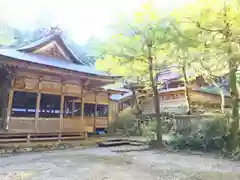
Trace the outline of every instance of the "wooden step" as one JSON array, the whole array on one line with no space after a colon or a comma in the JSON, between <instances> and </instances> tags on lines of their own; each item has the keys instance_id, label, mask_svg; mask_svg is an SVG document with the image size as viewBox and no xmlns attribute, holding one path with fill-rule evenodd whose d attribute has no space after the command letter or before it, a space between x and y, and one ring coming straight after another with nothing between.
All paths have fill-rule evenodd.
<instances>
[{"instance_id":1,"label":"wooden step","mask_svg":"<svg viewBox=\"0 0 240 180\"><path fill-rule=\"evenodd\" d=\"M20 138L16 139L0 139L0 143L4 143L13 142L25 142L28 140L25 138Z\"/></svg>"}]
</instances>

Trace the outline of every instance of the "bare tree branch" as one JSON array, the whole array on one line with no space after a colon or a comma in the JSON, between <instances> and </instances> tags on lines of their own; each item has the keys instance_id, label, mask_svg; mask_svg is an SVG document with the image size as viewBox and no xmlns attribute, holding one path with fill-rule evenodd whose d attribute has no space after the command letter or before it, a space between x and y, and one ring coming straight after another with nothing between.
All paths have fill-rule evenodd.
<instances>
[{"instance_id":1,"label":"bare tree branch","mask_svg":"<svg viewBox=\"0 0 240 180\"><path fill-rule=\"evenodd\" d=\"M189 22L196 24L196 26L202 30L210 32L216 32L223 33L226 27L225 27L221 29L209 29L201 26L200 22L192 20L189 16L187 19L191 21Z\"/></svg>"}]
</instances>

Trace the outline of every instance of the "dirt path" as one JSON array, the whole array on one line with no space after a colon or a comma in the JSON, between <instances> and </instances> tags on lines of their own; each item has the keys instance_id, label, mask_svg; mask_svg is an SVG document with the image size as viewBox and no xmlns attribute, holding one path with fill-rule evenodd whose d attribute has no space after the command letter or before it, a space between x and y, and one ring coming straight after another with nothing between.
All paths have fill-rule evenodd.
<instances>
[{"instance_id":1,"label":"dirt path","mask_svg":"<svg viewBox=\"0 0 240 180\"><path fill-rule=\"evenodd\" d=\"M37 180L108 180L187 180L240 180L240 162L231 162L226 160L207 157L203 157L195 155L188 155L167 153L150 151L120 153L112 152L119 149L115 147L113 148L96 148L80 149L78 148L51 152L35 153L23 154L7 157L0 158L0 180L28 180L26 179ZM129 147L121 147L121 149L129 149Z\"/></svg>"}]
</instances>

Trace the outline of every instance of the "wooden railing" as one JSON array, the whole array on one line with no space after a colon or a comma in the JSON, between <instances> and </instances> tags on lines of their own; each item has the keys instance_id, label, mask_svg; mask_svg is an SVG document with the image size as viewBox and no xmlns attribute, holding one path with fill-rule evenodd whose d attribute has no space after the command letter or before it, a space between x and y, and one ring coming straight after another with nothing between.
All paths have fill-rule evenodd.
<instances>
[{"instance_id":1,"label":"wooden railing","mask_svg":"<svg viewBox=\"0 0 240 180\"><path fill-rule=\"evenodd\" d=\"M82 132L86 131L86 128L92 127L93 130L95 125L97 129L98 128L106 128L108 125L108 117L84 117L84 119L83 120L78 117L65 117L62 122L62 125L60 119L61 118L50 118L48 119L44 118L40 118L36 121L32 118L19 118L11 117L8 123L8 132L17 133L47 133L68 132Z\"/></svg>"},{"instance_id":2,"label":"wooden railing","mask_svg":"<svg viewBox=\"0 0 240 180\"><path fill-rule=\"evenodd\" d=\"M106 128L108 125L108 117L97 117L96 120L96 127L99 128Z\"/></svg>"},{"instance_id":3,"label":"wooden railing","mask_svg":"<svg viewBox=\"0 0 240 180\"><path fill-rule=\"evenodd\" d=\"M195 114L191 115L172 115L168 118L161 118L173 124L173 126L174 130L178 131L187 128L191 128L191 131L196 131L197 126L202 122L211 119L216 118L216 116L220 116L218 117L220 118L224 116L220 114ZM143 115L141 119L143 121L150 121L154 119L156 115L157 114L153 113L151 114Z\"/></svg>"}]
</instances>

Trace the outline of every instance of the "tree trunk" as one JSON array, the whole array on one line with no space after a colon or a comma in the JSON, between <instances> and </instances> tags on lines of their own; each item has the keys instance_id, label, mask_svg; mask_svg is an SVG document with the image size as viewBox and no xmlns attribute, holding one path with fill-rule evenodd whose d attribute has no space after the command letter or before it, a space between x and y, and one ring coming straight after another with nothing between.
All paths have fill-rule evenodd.
<instances>
[{"instance_id":1,"label":"tree trunk","mask_svg":"<svg viewBox=\"0 0 240 180\"><path fill-rule=\"evenodd\" d=\"M220 86L213 80L212 79L212 84L219 89L219 92L221 96L221 112L224 113L225 111L225 98L224 93Z\"/></svg>"},{"instance_id":2,"label":"tree trunk","mask_svg":"<svg viewBox=\"0 0 240 180\"><path fill-rule=\"evenodd\" d=\"M156 82L155 83L155 79L153 75L153 61L151 49L153 47L150 45L148 45L148 60L149 76L153 92L154 96L153 95L154 100L154 104L156 116L157 125L156 129L157 135L156 133L157 138L157 142L154 144L156 148L160 148L164 147L163 141L162 138L162 121L160 115L160 106L159 95Z\"/></svg>"},{"instance_id":3,"label":"tree trunk","mask_svg":"<svg viewBox=\"0 0 240 180\"><path fill-rule=\"evenodd\" d=\"M131 89L133 94L132 93L131 106L133 108L136 102L136 94L134 89Z\"/></svg>"},{"instance_id":4,"label":"tree trunk","mask_svg":"<svg viewBox=\"0 0 240 180\"><path fill-rule=\"evenodd\" d=\"M0 70L1 80L1 89L0 106L1 116L0 129L2 129L6 130L7 126L7 111L8 101L9 89L11 86L11 82L12 78L10 74L4 69L2 69Z\"/></svg>"},{"instance_id":5,"label":"tree trunk","mask_svg":"<svg viewBox=\"0 0 240 180\"><path fill-rule=\"evenodd\" d=\"M191 112L191 100L189 87L188 76L187 78L186 68L184 65L182 68L182 71L184 79L185 94L185 96L187 100L187 105L188 109L187 114L189 114L190 116Z\"/></svg>"},{"instance_id":6,"label":"tree trunk","mask_svg":"<svg viewBox=\"0 0 240 180\"><path fill-rule=\"evenodd\" d=\"M227 146L229 152L231 152L235 151L238 145L238 139L239 121L239 94L237 86L237 66L234 60L230 60L229 63L229 72L230 70L229 77L229 85L231 100L231 107L232 111L231 116L231 120L229 134Z\"/></svg>"},{"instance_id":7,"label":"tree trunk","mask_svg":"<svg viewBox=\"0 0 240 180\"><path fill-rule=\"evenodd\" d=\"M136 89L134 88L132 88L133 96L134 97L132 97L136 108L136 112L137 111L135 115L137 116L135 117L139 117L140 121L137 122L137 130L138 130L140 135L142 135L141 125L142 117L142 111L140 107L140 104L139 104L136 92Z\"/></svg>"},{"instance_id":8,"label":"tree trunk","mask_svg":"<svg viewBox=\"0 0 240 180\"><path fill-rule=\"evenodd\" d=\"M136 91L133 87L132 89L133 95L132 99L133 97L133 101L137 111L138 112L135 114L139 115L137 114L141 114L141 109L139 104L138 99L136 92Z\"/></svg>"}]
</instances>

